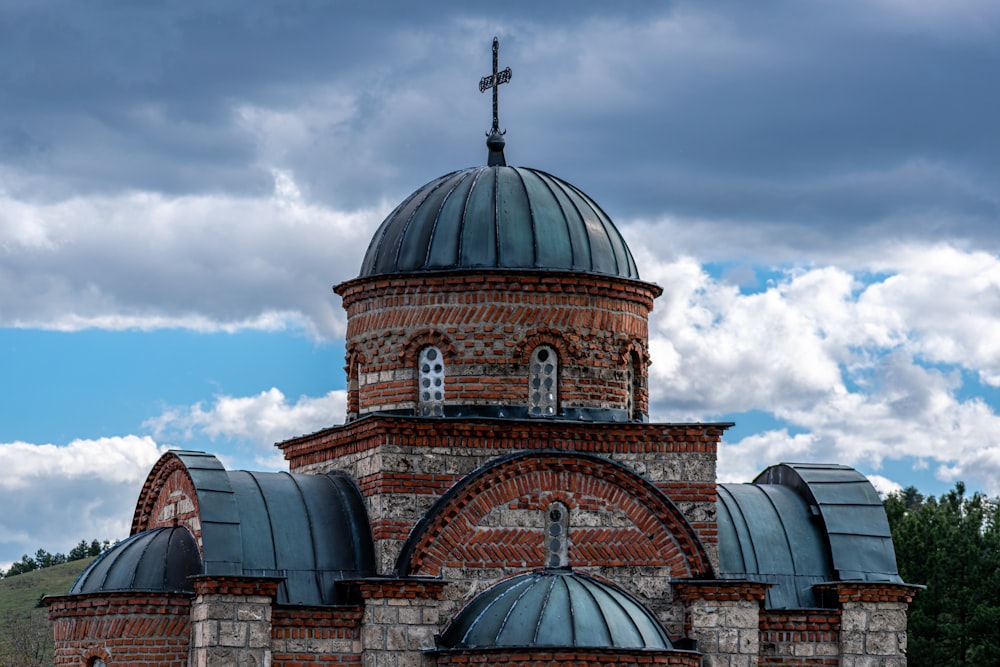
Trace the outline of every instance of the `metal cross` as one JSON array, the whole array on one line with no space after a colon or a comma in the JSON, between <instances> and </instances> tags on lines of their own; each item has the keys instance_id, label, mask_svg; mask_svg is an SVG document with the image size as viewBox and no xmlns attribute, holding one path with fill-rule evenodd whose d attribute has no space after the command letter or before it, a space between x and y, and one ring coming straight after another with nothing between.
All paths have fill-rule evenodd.
<instances>
[{"instance_id":1,"label":"metal cross","mask_svg":"<svg viewBox=\"0 0 1000 667\"><path fill-rule=\"evenodd\" d=\"M502 71L498 71L498 52L499 46L498 39L494 37L492 46L493 58L493 74L481 78L479 86L481 92L485 92L488 89L492 88L493 92L493 122L491 130L491 134L503 134L506 132L500 132L498 118L498 89L499 85L510 81L512 72L510 66Z\"/></svg>"}]
</instances>

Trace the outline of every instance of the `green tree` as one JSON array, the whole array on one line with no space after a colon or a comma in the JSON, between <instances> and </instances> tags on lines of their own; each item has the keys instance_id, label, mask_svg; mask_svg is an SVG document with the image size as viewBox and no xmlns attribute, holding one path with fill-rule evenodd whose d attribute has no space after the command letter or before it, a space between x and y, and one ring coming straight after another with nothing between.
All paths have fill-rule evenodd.
<instances>
[{"instance_id":1,"label":"green tree","mask_svg":"<svg viewBox=\"0 0 1000 667\"><path fill-rule=\"evenodd\" d=\"M21 560L12 564L5 574L6 577L13 576L36 570L38 566L34 559L33 559L26 554L24 554Z\"/></svg>"},{"instance_id":2,"label":"green tree","mask_svg":"<svg viewBox=\"0 0 1000 667\"><path fill-rule=\"evenodd\" d=\"M966 497L964 484L958 482L954 489L938 498L925 498L912 487L887 497L885 505L892 532L900 574L906 582L926 585L926 589L916 595L908 619L908 653L910 667L1000 664L1000 519L997 502L977 493Z\"/></svg>"}]
</instances>

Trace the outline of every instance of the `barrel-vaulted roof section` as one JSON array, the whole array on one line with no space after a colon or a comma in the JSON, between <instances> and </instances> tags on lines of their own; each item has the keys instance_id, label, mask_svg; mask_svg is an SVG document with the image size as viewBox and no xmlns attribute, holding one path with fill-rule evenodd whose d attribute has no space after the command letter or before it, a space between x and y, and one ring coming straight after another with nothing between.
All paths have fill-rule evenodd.
<instances>
[{"instance_id":1,"label":"barrel-vaulted roof section","mask_svg":"<svg viewBox=\"0 0 1000 667\"><path fill-rule=\"evenodd\" d=\"M374 548L365 504L358 488L350 477L340 472L317 475L239 471L227 471L214 456L200 452L175 451L164 455L180 460L197 496L203 562L200 574L274 577L282 579L278 592L278 603L297 605L331 605L343 602L343 591L335 585L339 580L360 578L374 574Z\"/></svg>"},{"instance_id":2,"label":"barrel-vaulted roof section","mask_svg":"<svg viewBox=\"0 0 1000 667\"><path fill-rule=\"evenodd\" d=\"M532 270L558 270L600 274L632 279L639 278L632 254L612 221L592 199L572 185L543 171L523 167L487 166L455 171L426 184L403 201L385 220L374 235L362 264L360 278L389 274L475 269Z\"/></svg>"},{"instance_id":3,"label":"barrel-vaulted roof section","mask_svg":"<svg viewBox=\"0 0 1000 667\"><path fill-rule=\"evenodd\" d=\"M779 484L796 490L817 513L824 527L829 543L833 567L839 580L887 581L901 583L889 526L882 501L868 479L854 469L844 465L783 463L766 469L754 480L754 484Z\"/></svg>"},{"instance_id":4,"label":"barrel-vaulted roof section","mask_svg":"<svg viewBox=\"0 0 1000 667\"><path fill-rule=\"evenodd\" d=\"M720 575L724 578L747 579L771 584L766 601L768 608L807 608L821 606L813 587L820 583L839 581L875 581L901 583L886 516L878 494L863 475L846 466L817 464L781 464L765 470L752 484L721 484L718 488L718 516Z\"/></svg>"}]
</instances>

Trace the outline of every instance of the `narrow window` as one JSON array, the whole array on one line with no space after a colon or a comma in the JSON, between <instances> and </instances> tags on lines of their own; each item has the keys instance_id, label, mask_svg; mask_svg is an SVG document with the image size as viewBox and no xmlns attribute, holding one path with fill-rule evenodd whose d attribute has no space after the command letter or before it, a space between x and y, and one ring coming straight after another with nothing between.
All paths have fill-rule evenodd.
<instances>
[{"instance_id":1,"label":"narrow window","mask_svg":"<svg viewBox=\"0 0 1000 667\"><path fill-rule=\"evenodd\" d=\"M627 400L627 409L630 421L641 421L642 416L638 407L638 400L640 392L640 382L642 376L640 370L640 360L639 356L634 352L628 355L626 367L626 378L628 395Z\"/></svg>"},{"instance_id":2,"label":"narrow window","mask_svg":"<svg viewBox=\"0 0 1000 667\"><path fill-rule=\"evenodd\" d=\"M569 512L566 506L560 502L554 502L547 509L546 550L546 566L554 568L561 567L568 567L569 563L568 556L569 526Z\"/></svg>"},{"instance_id":3,"label":"narrow window","mask_svg":"<svg viewBox=\"0 0 1000 667\"><path fill-rule=\"evenodd\" d=\"M539 346L532 352L529 371L529 415L534 416L555 416L557 412L557 398L558 362L554 349L548 346Z\"/></svg>"},{"instance_id":4,"label":"narrow window","mask_svg":"<svg viewBox=\"0 0 1000 667\"><path fill-rule=\"evenodd\" d=\"M420 352L418 362L419 367L418 378L419 393L418 398L418 414L422 416L442 416L444 403L444 361L441 353L438 348L432 346L423 348Z\"/></svg>"}]
</instances>

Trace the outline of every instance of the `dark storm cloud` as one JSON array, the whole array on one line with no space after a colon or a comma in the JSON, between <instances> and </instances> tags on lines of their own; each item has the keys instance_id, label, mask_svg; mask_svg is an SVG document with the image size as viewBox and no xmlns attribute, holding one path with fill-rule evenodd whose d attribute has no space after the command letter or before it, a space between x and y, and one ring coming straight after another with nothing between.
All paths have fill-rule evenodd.
<instances>
[{"instance_id":1,"label":"dark storm cloud","mask_svg":"<svg viewBox=\"0 0 1000 667\"><path fill-rule=\"evenodd\" d=\"M508 159L558 173L590 192L617 218L671 216L813 227L828 242L853 243L854 235L875 224L885 234L951 234L995 244L1000 204L994 185L1000 176L1000 92L994 82L1000 67L1000 19L991 4L901 3L676 3L606 7L606 3L510 3L487 5L334 2L230 3L23 3L8 6L0 29L0 81L6 96L0 108L0 159L8 167L5 190L34 200L131 190L266 195L272 187L271 168L288 169L311 197L343 210L395 200L441 173L483 161L482 133L489 125L489 96L476 92L477 79L489 68L489 38L502 35L501 66L512 65L515 78L502 92L501 123L508 128ZM898 223L899 218L929 218L922 223Z\"/></svg>"}]
</instances>

